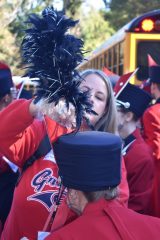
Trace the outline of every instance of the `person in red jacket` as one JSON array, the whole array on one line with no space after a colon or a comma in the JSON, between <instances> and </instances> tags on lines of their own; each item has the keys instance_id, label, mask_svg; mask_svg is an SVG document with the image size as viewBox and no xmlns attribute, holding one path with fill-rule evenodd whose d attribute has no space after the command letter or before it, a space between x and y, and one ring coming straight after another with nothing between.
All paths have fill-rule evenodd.
<instances>
[{"instance_id":1,"label":"person in red jacket","mask_svg":"<svg viewBox=\"0 0 160 240\"><path fill-rule=\"evenodd\" d=\"M105 76L99 73L90 75L86 81L88 84L86 87L82 78L76 78L77 74L76 75L75 64L79 63L81 56L77 46L82 47L80 39L76 41L72 35L64 34L64 29L74 25L76 22L65 17L51 8L43 10L42 17L35 15L30 18L31 23L35 26L27 31L23 44L24 58L27 64L31 62L29 74L30 77L38 77L39 85L36 99L32 101L18 100L9 105L0 115L2 120L0 127L0 150L23 170L15 191L12 207L4 228L1 239L9 240L11 239L18 240L24 237L31 239L36 239L38 231L42 231L45 227L47 219L50 213L61 201L65 196L65 192L57 203L59 191L58 169L53 152L54 144L55 140L62 135L75 130L75 124L83 130L89 129L85 121L90 120L89 128L95 125L97 130L105 131L110 130L114 124L109 121L112 112L112 120L116 115L116 109L111 85ZM47 134L51 144L48 152L37 158L37 150L43 141ZM38 44L44 41L44 45L38 46L35 55L35 46L37 46L37 33L40 40ZM56 57L50 56L51 51L47 46L52 46ZM86 115L89 113L95 113L90 109L93 104L93 109L97 114ZM59 44L55 44L56 39L64 40ZM26 163L32 164L26 169ZM91 96L87 95L89 90L91 90ZM61 39L59 34L65 35ZM125 194L122 194L122 203ZM96 77L96 84L93 83Z\"/></svg>"},{"instance_id":2,"label":"person in red jacket","mask_svg":"<svg viewBox=\"0 0 160 240\"><path fill-rule=\"evenodd\" d=\"M15 190L13 204L3 232L2 239L10 239L11 236L14 236L15 240L25 236L31 239L36 239L37 231L40 230L42 231L48 215L51 210L54 199L58 191L58 187L56 183L58 178L57 167L54 156L50 153L34 162L32 166L27 169ZM18 100L13 103L0 114L0 116L3 116L0 127L0 149L2 148L3 153L21 168L27 160L35 151L46 133L46 125L49 137L53 143L59 136L71 131L47 117L45 119L46 124L41 120L34 118L39 107L31 102L24 100ZM109 108L112 109L111 115L115 116L114 112L115 104L112 91L112 87L108 84L109 96L111 93L111 97L107 96L108 91L106 91L104 87L107 82L103 82L100 76L95 76L82 84L82 89L87 86L89 87L91 83L96 78L98 86L98 90L96 85L92 85L92 93L93 91L92 99L95 111L99 113L99 118L97 130L101 128L102 129L112 131L108 126L108 117L106 117L106 122L105 126L101 118L104 114L104 110L107 100ZM122 187L120 187L120 197L119 201L124 204L128 199L128 187L125 176L125 169L123 166L122 177L123 175ZM90 115L92 125L96 119L91 116ZM22 221L22 211L27 221ZM98 99L103 96L105 100L100 100ZM87 127L84 125L81 130L83 130ZM16 220L17 224L16 226L13 224ZM34 217L31 213L35 212ZM10 124L15 121L15 124ZM101 108L100 106L99 102L101 102ZM104 115L106 116L108 112Z\"/></svg>"},{"instance_id":3,"label":"person in red jacket","mask_svg":"<svg viewBox=\"0 0 160 240\"><path fill-rule=\"evenodd\" d=\"M143 239L148 240L152 239L159 240L160 228L160 219L143 215L124 207L117 201L115 201L117 194L117 187L120 182L120 177L121 173L120 169L121 161L121 151L122 143L120 137L110 133L98 132L89 132L78 133L75 135L68 135L60 137L56 142L54 147L54 151L63 185L68 188L67 199L67 205L80 216L77 219L72 221L60 229L53 232L43 239L48 240L82 240L86 239L99 240L132 240L134 239L139 240ZM62 147L64 151L61 151Z\"/></svg>"},{"instance_id":4,"label":"person in red jacket","mask_svg":"<svg viewBox=\"0 0 160 240\"><path fill-rule=\"evenodd\" d=\"M137 122L141 117L143 113L148 106L151 100L151 97L148 93L134 85L130 84L127 79L125 83L120 80L117 84L121 86L116 93L116 100L118 113L118 117L119 125L118 123L119 133L122 138L124 142L123 149L123 155L127 171L127 178L129 186L130 194L128 205L128 207L140 213L144 214L148 214L150 205L152 186L153 182L154 170L154 163L151 150L145 142L141 135L140 131L137 127Z\"/></svg>"},{"instance_id":5,"label":"person in red jacket","mask_svg":"<svg viewBox=\"0 0 160 240\"><path fill-rule=\"evenodd\" d=\"M16 89L13 82L12 77L11 71L9 67L6 63L2 62L0 62L0 111L7 106L12 102L12 100L16 98Z\"/></svg>"},{"instance_id":6,"label":"person in red jacket","mask_svg":"<svg viewBox=\"0 0 160 240\"><path fill-rule=\"evenodd\" d=\"M13 194L15 183L18 177L17 167L9 161L6 157L1 154L0 155L0 206L0 220L1 224L0 233L1 233L3 227L8 214L10 210ZM0 111L1 111L11 103L16 96L16 92L14 84L13 84L11 71L9 67L6 63L2 62L0 62Z\"/></svg>"},{"instance_id":7,"label":"person in red jacket","mask_svg":"<svg viewBox=\"0 0 160 240\"><path fill-rule=\"evenodd\" d=\"M148 57L149 61L149 71L150 87L151 93L156 102L151 106L144 112L142 120L144 131L144 137L147 144L152 148L155 161L155 174L154 179L153 194L152 199L151 214L155 216L160 217L160 109L160 66L156 64L154 60L150 56Z\"/></svg>"}]
</instances>

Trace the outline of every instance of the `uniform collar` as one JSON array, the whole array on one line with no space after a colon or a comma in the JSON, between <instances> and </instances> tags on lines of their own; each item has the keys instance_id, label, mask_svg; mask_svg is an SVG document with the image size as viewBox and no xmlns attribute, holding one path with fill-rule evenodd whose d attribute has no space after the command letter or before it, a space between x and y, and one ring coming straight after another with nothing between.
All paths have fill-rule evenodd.
<instances>
[{"instance_id":1,"label":"uniform collar","mask_svg":"<svg viewBox=\"0 0 160 240\"><path fill-rule=\"evenodd\" d=\"M132 141L136 139L136 137L134 135L135 130L134 132L124 139L124 144L123 149L125 147L132 142Z\"/></svg>"},{"instance_id":2,"label":"uniform collar","mask_svg":"<svg viewBox=\"0 0 160 240\"><path fill-rule=\"evenodd\" d=\"M160 99L159 97L156 101L156 105L158 103L160 103Z\"/></svg>"},{"instance_id":3,"label":"uniform collar","mask_svg":"<svg viewBox=\"0 0 160 240\"><path fill-rule=\"evenodd\" d=\"M136 137L138 133L137 134L138 129L135 130L135 131L122 141L124 141L124 143L122 151L122 155L125 156L133 142L136 140Z\"/></svg>"},{"instance_id":4,"label":"uniform collar","mask_svg":"<svg viewBox=\"0 0 160 240\"><path fill-rule=\"evenodd\" d=\"M115 199L108 201L106 199L103 198L99 199L100 200L94 202L90 202L86 205L82 214L83 215L90 213L92 213L96 211L97 210L103 210L103 209L107 207L105 206L111 206L116 204L117 206L117 200Z\"/></svg>"}]
</instances>

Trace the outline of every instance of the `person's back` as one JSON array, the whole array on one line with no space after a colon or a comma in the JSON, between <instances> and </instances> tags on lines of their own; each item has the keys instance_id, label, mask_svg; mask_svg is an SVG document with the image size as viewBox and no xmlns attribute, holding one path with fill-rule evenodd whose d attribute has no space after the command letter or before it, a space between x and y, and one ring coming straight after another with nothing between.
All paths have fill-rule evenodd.
<instances>
[{"instance_id":1,"label":"person's back","mask_svg":"<svg viewBox=\"0 0 160 240\"><path fill-rule=\"evenodd\" d=\"M122 144L119 137L112 134L97 132L86 132L82 133L78 133L75 135L61 136L55 144L55 154L59 170L63 185L68 188L67 199L67 203L69 208L78 213L79 217L58 230L53 230L53 232L44 239L49 240L86 240L91 239L95 240L99 239L104 240L140 240L142 239L149 240L153 239L158 240L160 232L160 219L155 218L139 214L132 210L126 208L116 201L117 194L118 194L116 186L120 183L120 166L121 146ZM64 154L59 151L63 147L65 154L65 160L64 158ZM76 158L76 163L72 160ZM97 139L97 144L94 143ZM72 149L72 151L67 150Z\"/></svg>"},{"instance_id":2,"label":"person's back","mask_svg":"<svg viewBox=\"0 0 160 240\"><path fill-rule=\"evenodd\" d=\"M133 211L122 206L116 201L112 200L113 201L107 201L101 198L98 202L94 202L87 205L82 214L79 218L70 223L64 227L52 233L52 234L45 238L47 240L86 240L90 239L95 240L99 239L102 240L114 240L112 239L121 240L143 240L141 239L149 240L153 239L155 240L159 240L160 230L160 219L156 218L139 214Z\"/></svg>"},{"instance_id":3,"label":"person's back","mask_svg":"<svg viewBox=\"0 0 160 240\"><path fill-rule=\"evenodd\" d=\"M160 99L158 99L155 104L149 107L144 113L142 120L144 133L143 135L146 142L151 148L153 152L153 155L156 160L160 160L160 127L159 129L160 123L160 110L159 112L160 106Z\"/></svg>"},{"instance_id":4,"label":"person's back","mask_svg":"<svg viewBox=\"0 0 160 240\"><path fill-rule=\"evenodd\" d=\"M148 60L149 58L149 69L150 87L151 93L153 97L156 101L154 105L150 106L145 112L143 116L142 120L144 131L144 137L146 142L151 148L153 152L153 156L155 161L155 167L154 180L152 198L151 209L151 213L152 215L160 217L160 204L159 206L160 198L159 186L160 184L160 66L155 63L153 59L149 55Z\"/></svg>"},{"instance_id":5,"label":"person's back","mask_svg":"<svg viewBox=\"0 0 160 240\"><path fill-rule=\"evenodd\" d=\"M129 83L127 79L122 76L117 83L115 87L116 101L117 105L118 117L118 127L119 133L124 142L122 151L127 171L127 178L129 186L130 194L128 205L130 208L140 213L147 214L149 211L150 202L154 171L154 163L152 155L150 150L148 146L144 141L137 126L137 122L140 118L147 107L151 100L150 95L141 89ZM122 81L125 80L125 82Z\"/></svg>"},{"instance_id":6,"label":"person's back","mask_svg":"<svg viewBox=\"0 0 160 240\"><path fill-rule=\"evenodd\" d=\"M160 159L160 150L159 146L160 140L159 142L160 130L159 126L160 124L160 113L159 109L160 105L160 66L154 61L150 55L148 55L148 63L149 75L150 91L152 96L156 103L151 106L144 112L142 120L144 131L144 136L145 140L151 147L153 151L153 154L156 160Z\"/></svg>"},{"instance_id":7,"label":"person's back","mask_svg":"<svg viewBox=\"0 0 160 240\"><path fill-rule=\"evenodd\" d=\"M132 143L131 144L125 152L123 157L124 157L126 167L127 171L127 178L129 186L130 191L130 195L128 205L128 207L135 211L140 213L147 214L149 213L149 208L151 200L151 194L153 182L154 172L154 163L151 150L147 144L145 142L140 133L140 130L137 128L133 133L128 136L128 138L124 139L124 150L127 145L127 144ZM129 139L130 137L131 141L129 143Z\"/></svg>"}]
</instances>

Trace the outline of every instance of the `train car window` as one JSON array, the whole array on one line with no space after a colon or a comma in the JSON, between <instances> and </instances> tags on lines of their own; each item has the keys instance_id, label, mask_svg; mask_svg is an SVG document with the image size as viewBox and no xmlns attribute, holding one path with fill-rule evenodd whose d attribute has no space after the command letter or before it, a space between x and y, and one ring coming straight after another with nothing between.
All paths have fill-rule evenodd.
<instances>
[{"instance_id":1,"label":"train car window","mask_svg":"<svg viewBox=\"0 0 160 240\"><path fill-rule=\"evenodd\" d=\"M117 57L118 53L117 49L117 45L116 44L113 48L113 69L112 69L114 73L117 73L117 64L118 66Z\"/></svg>"},{"instance_id":2,"label":"train car window","mask_svg":"<svg viewBox=\"0 0 160 240\"><path fill-rule=\"evenodd\" d=\"M119 76L123 75L123 70L124 56L124 42L120 42L122 43L119 43L119 66L118 75L121 75Z\"/></svg>"},{"instance_id":3,"label":"train car window","mask_svg":"<svg viewBox=\"0 0 160 240\"><path fill-rule=\"evenodd\" d=\"M100 69L102 69L104 65L104 55L101 55L100 58Z\"/></svg>"},{"instance_id":4,"label":"train car window","mask_svg":"<svg viewBox=\"0 0 160 240\"><path fill-rule=\"evenodd\" d=\"M160 65L160 57L159 59L160 53L160 42L158 41L141 41L137 43L137 67L139 67L139 71L137 73L137 79L141 81L144 80L148 79L148 59L147 55L150 54L155 61Z\"/></svg>"},{"instance_id":5,"label":"train car window","mask_svg":"<svg viewBox=\"0 0 160 240\"><path fill-rule=\"evenodd\" d=\"M109 53L105 52L104 57L104 66L107 67L108 67L108 54Z\"/></svg>"},{"instance_id":6,"label":"train car window","mask_svg":"<svg viewBox=\"0 0 160 240\"><path fill-rule=\"evenodd\" d=\"M111 71L112 63L112 49L109 49L108 54L108 67Z\"/></svg>"}]
</instances>

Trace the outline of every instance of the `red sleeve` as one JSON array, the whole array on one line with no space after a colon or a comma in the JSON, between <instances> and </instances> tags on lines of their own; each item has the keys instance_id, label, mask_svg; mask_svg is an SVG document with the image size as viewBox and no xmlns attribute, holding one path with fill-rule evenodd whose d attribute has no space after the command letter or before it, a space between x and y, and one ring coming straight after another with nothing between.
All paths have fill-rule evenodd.
<instances>
[{"instance_id":1,"label":"red sleeve","mask_svg":"<svg viewBox=\"0 0 160 240\"><path fill-rule=\"evenodd\" d=\"M1 122L0 127L0 152L4 155L14 163L20 167L22 167L25 161L31 156L32 156L36 149L38 148L39 144L46 133L46 127L44 121L35 119L31 116L29 112L29 108L30 100L16 100L0 113ZM48 132L52 142L56 140L59 136L67 132L67 129L59 125L59 124L48 118L46 118L46 123L48 130Z\"/></svg>"},{"instance_id":2,"label":"red sleeve","mask_svg":"<svg viewBox=\"0 0 160 240\"><path fill-rule=\"evenodd\" d=\"M130 192L130 196L129 200L128 207L140 213L146 214L148 211L149 206L153 182L154 168L154 163L153 158L151 154L144 144L139 144L134 147L126 154L125 161L128 172L127 177L129 185Z\"/></svg>"},{"instance_id":3,"label":"red sleeve","mask_svg":"<svg viewBox=\"0 0 160 240\"><path fill-rule=\"evenodd\" d=\"M144 131L144 135L145 141L149 144L153 151L153 154L156 159L160 159L160 116L154 112L154 109L156 109L152 107L152 109L148 109L144 114L143 119ZM157 106L154 107L160 106L159 105L158 103Z\"/></svg>"}]
</instances>

